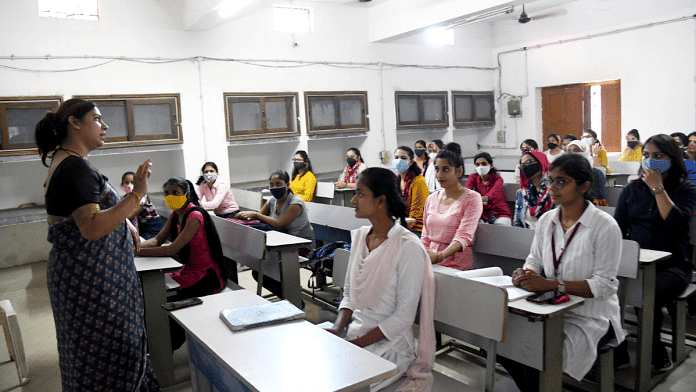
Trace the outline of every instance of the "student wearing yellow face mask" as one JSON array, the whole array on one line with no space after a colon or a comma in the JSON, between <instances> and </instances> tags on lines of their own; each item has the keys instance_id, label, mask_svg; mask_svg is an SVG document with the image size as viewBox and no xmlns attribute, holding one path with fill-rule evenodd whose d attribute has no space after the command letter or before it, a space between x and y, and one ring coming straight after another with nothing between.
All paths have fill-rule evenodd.
<instances>
[{"instance_id":1,"label":"student wearing yellow face mask","mask_svg":"<svg viewBox=\"0 0 696 392\"><path fill-rule=\"evenodd\" d=\"M163 229L153 238L142 243L138 256L153 257L164 257L177 255L183 266L179 271L169 274L180 286L179 292L172 301L193 297L203 296L219 292L224 288L226 279L223 270L224 264L220 239L210 216L200 205L198 198L192 183L182 178L171 178L164 185L165 202L172 212ZM170 323L172 338L172 347L176 349L182 345L185 339L184 331L174 323ZM168 246L161 245L168 239L172 241Z\"/></svg>"}]
</instances>

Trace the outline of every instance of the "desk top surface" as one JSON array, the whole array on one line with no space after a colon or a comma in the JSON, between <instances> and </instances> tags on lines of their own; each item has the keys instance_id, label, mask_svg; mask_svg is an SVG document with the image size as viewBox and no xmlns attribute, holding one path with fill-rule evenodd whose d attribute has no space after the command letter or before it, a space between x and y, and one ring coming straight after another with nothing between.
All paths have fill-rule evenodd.
<instances>
[{"instance_id":1,"label":"desk top surface","mask_svg":"<svg viewBox=\"0 0 696 392\"><path fill-rule=\"evenodd\" d=\"M136 268L139 273L141 272L160 271L165 272L178 270L183 265L175 260L169 257L135 257L134 261Z\"/></svg>"},{"instance_id":2,"label":"desk top surface","mask_svg":"<svg viewBox=\"0 0 696 392\"><path fill-rule=\"evenodd\" d=\"M277 231L267 231L266 234L266 247L278 247L285 246L302 245L311 243L311 241L303 238L294 236L284 233Z\"/></svg>"},{"instance_id":3,"label":"desk top surface","mask_svg":"<svg viewBox=\"0 0 696 392\"><path fill-rule=\"evenodd\" d=\"M338 192L346 192L351 191L355 192L355 188L351 188L346 186L346 187L341 188L335 187L335 191Z\"/></svg>"},{"instance_id":4,"label":"desk top surface","mask_svg":"<svg viewBox=\"0 0 696 392\"><path fill-rule=\"evenodd\" d=\"M202 305L172 311L170 315L191 334L197 338L207 350L220 359L221 364L239 379L254 390L265 391L350 391L390 377L396 373L396 365L331 334L304 320L300 320L236 332L232 332L219 317L220 310L267 303L268 301L246 290L204 296Z\"/></svg>"},{"instance_id":5,"label":"desk top surface","mask_svg":"<svg viewBox=\"0 0 696 392\"><path fill-rule=\"evenodd\" d=\"M538 304L522 299L508 303L508 308L510 312L533 318L541 319L546 318L552 318L562 314L583 304L584 299L578 296L570 295L570 301L558 305L546 304Z\"/></svg>"},{"instance_id":6,"label":"desk top surface","mask_svg":"<svg viewBox=\"0 0 696 392\"><path fill-rule=\"evenodd\" d=\"M656 262L661 261L667 259L672 256L670 252L659 251L646 249L640 249L639 260L640 264L647 264Z\"/></svg>"}]
</instances>

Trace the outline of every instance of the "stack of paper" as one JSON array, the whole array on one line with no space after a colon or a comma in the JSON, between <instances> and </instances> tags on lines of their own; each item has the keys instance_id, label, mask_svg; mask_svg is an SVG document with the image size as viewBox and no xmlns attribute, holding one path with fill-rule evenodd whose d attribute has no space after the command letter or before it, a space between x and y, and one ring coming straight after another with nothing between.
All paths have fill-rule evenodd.
<instances>
[{"instance_id":1,"label":"stack of paper","mask_svg":"<svg viewBox=\"0 0 696 392\"><path fill-rule=\"evenodd\" d=\"M279 302L234 309L227 309L220 311L220 317L232 331L236 331L253 328L266 325L284 322L290 320L301 319L305 317L305 313L286 300Z\"/></svg>"}]
</instances>

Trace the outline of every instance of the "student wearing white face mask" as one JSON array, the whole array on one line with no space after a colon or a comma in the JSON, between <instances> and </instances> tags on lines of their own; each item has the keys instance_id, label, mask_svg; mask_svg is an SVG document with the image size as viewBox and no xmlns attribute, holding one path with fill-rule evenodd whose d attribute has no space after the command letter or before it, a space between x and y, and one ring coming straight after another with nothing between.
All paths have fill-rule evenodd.
<instances>
[{"instance_id":1,"label":"student wearing white face mask","mask_svg":"<svg viewBox=\"0 0 696 392\"><path fill-rule=\"evenodd\" d=\"M497 174L496 169L492 166L493 160L489 153L481 152L475 156L474 161L476 168L476 173L470 175L466 184L466 188L476 191L481 195L483 203L483 212L480 219L484 222L492 224L511 226L512 222L512 216L509 206L506 201L504 193L502 177Z\"/></svg>"},{"instance_id":2,"label":"student wearing white face mask","mask_svg":"<svg viewBox=\"0 0 696 392\"><path fill-rule=\"evenodd\" d=\"M201 169L202 174L196 183L197 187L196 192L200 201L200 205L206 209L213 209L216 215L223 218L234 218L239 211L239 208L228 185L223 180L219 178L217 165L213 162L206 162Z\"/></svg>"},{"instance_id":3,"label":"student wearing white face mask","mask_svg":"<svg viewBox=\"0 0 696 392\"><path fill-rule=\"evenodd\" d=\"M429 165L425 171L424 177L429 190L432 192L438 190L443 188L437 180L434 164L437 154L444 148L443 142L439 139L435 139L427 144L428 154L430 158L431 165Z\"/></svg>"},{"instance_id":4,"label":"student wearing white face mask","mask_svg":"<svg viewBox=\"0 0 696 392\"><path fill-rule=\"evenodd\" d=\"M581 140L585 142L590 148L591 153L593 158L593 167L599 168L604 174L611 173L608 164L607 153L606 151L597 138L597 133L590 129L588 129L583 132Z\"/></svg>"}]
</instances>

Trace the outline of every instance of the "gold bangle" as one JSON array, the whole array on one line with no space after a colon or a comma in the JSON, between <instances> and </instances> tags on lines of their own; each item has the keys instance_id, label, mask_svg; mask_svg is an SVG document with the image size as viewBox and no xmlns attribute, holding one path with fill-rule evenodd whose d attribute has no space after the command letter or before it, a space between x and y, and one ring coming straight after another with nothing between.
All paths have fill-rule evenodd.
<instances>
[{"instance_id":1,"label":"gold bangle","mask_svg":"<svg viewBox=\"0 0 696 392\"><path fill-rule=\"evenodd\" d=\"M138 193L133 190L132 192L131 190L131 194L135 195L137 197L138 203L142 198Z\"/></svg>"}]
</instances>

